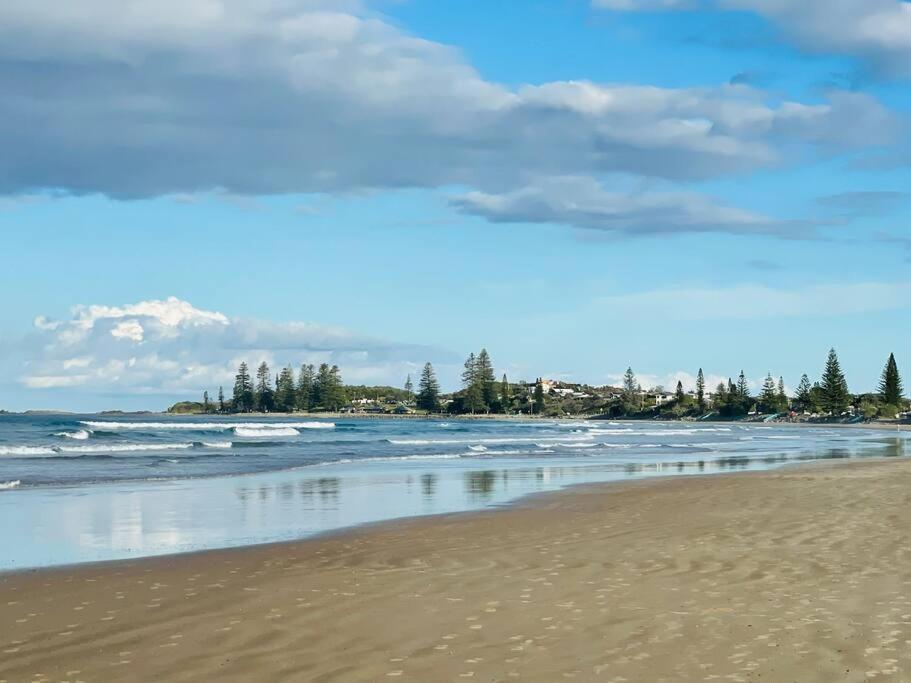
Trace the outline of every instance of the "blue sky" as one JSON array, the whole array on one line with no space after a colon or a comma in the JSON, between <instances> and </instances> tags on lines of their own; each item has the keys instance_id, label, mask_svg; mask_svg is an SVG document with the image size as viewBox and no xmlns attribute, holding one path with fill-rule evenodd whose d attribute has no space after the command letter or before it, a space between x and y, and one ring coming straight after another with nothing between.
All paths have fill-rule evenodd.
<instances>
[{"instance_id":1,"label":"blue sky","mask_svg":"<svg viewBox=\"0 0 911 683\"><path fill-rule=\"evenodd\" d=\"M689 383L699 366L714 380L744 371L757 383L770 371L795 387L803 371L817 378L829 346L838 348L853 391L871 390L890 351L902 362L911 315L908 95L911 11L899 0L788 3L783 0L564 0L488 3L469 9L454 0L384 2L208 0L95 0L62 10L48 0L0 9L0 119L0 229L5 247L0 279L0 408L158 408L230 383L236 362L338 362L347 381L400 384L430 359L448 388L455 388L463 356L486 345L499 370L518 380L542 375L602 384L632 365L647 384Z\"/></svg>"}]
</instances>

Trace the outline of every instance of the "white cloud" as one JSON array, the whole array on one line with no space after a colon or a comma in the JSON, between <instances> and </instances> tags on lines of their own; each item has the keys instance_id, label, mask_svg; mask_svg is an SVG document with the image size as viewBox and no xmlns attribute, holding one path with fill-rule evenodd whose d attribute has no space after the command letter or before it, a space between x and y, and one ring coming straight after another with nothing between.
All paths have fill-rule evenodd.
<instances>
[{"instance_id":1,"label":"white cloud","mask_svg":"<svg viewBox=\"0 0 911 683\"><path fill-rule=\"evenodd\" d=\"M545 178L533 185L502 194L474 192L453 199L453 204L463 212L482 216L494 222L513 223L553 223L620 234L642 235L681 232L718 232L738 234L774 234L792 237L806 237L813 234L813 226L792 221L782 221L719 204L700 194L681 192L612 192L588 177Z\"/></svg>"},{"instance_id":2,"label":"white cloud","mask_svg":"<svg viewBox=\"0 0 911 683\"><path fill-rule=\"evenodd\" d=\"M391 342L360 335L341 328L301 322L277 323L244 319L230 319L222 313L196 308L190 303L173 297L121 306L77 306L69 319L54 322L40 316L35 323L37 339L26 344L24 370L20 383L30 389L78 389L101 394L160 394L194 397L206 388L212 392L221 384L229 394L237 365L243 360L254 366L265 360L276 370L289 362L297 366L303 362L339 364L346 381L401 384L407 372L413 374L428 360L442 364L458 362L448 352L432 348Z\"/></svg>"},{"instance_id":3,"label":"white cloud","mask_svg":"<svg viewBox=\"0 0 911 683\"><path fill-rule=\"evenodd\" d=\"M644 11L689 9L710 4L724 10L737 11L752 11L773 21L801 45L814 50L851 54L868 60L877 67L905 76L911 75L911 3L903 0L705 0L700 3L681 0L592 0L593 7L617 11Z\"/></svg>"},{"instance_id":4,"label":"white cloud","mask_svg":"<svg viewBox=\"0 0 911 683\"><path fill-rule=\"evenodd\" d=\"M911 308L911 283L860 282L855 283L796 286L787 289L748 284L727 288L676 288L604 297L594 303L594 308L630 318L681 320L738 320L787 317L816 317L839 316Z\"/></svg>"},{"instance_id":5,"label":"white cloud","mask_svg":"<svg viewBox=\"0 0 911 683\"><path fill-rule=\"evenodd\" d=\"M617 172L677 179L699 179L781 163L806 152L806 143L827 149L887 142L897 134L893 117L872 99L837 92L821 104L789 103L742 85L678 89L568 81L511 88L485 79L452 48L411 35L355 3L303 0L88 0L75 5L48 0L0 5L0 71L4 78L4 97L0 99L0 194L51 188L77 193L101 192L116 197L179 196L216 189L240 195L298 192L341 192L377 188L465 186L481 192L500 193L526 185L528 177L605 175Z\"/></svg>"},{"instance_id":6,"label":"white cloud","mask_svg":"<svg viewBox=\"0 0 911 683\"><path fill-rule=\"evenodd\" d=\"M143 340L144 330L141 324L135 320L128 320L128 321L117 323L111 331L111 335L116 338L122 338L131 340L135 342L139 342Z\"/></svg>"}]
</instances>

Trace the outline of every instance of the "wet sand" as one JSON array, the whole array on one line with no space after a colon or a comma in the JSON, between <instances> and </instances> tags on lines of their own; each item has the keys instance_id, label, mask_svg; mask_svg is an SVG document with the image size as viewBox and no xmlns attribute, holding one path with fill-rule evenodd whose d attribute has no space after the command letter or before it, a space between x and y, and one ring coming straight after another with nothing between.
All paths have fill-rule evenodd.
<instances>
[{"instance_id":1,"label":"wet sand","mask_svg":"<svg viewBox=\"0 0 911 683\"><path fill-rule=\"evenodd\" d=\"M0 681L56 680L483 681L892 681L911 680L911 460L893 459L807 466L766 472L667 479L584 487L541 496L503 510L403 521L350 531L329 538L235 550L0 575Z\"/></svg>"}]
</instances>

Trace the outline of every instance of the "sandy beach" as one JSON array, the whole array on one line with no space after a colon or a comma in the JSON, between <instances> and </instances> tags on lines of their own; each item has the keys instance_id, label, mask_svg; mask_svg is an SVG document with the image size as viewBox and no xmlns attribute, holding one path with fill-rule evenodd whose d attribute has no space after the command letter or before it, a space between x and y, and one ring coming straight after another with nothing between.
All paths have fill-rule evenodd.
<instances>
[{"instance_id":1,"label":"sandy beach","mask_svg":"<svg viewBox=\"0 0 911 683\"><path fill-rule=\"evenodd\" d=\"M0 576L0 681L228 680L375 681L394 680L813 681L910 680L911 669L911 460L885 459L752 473L668 479L579 488L537 497L502 510L419 519L375 526L309 541Z\"/></svg>"}]
</instances>

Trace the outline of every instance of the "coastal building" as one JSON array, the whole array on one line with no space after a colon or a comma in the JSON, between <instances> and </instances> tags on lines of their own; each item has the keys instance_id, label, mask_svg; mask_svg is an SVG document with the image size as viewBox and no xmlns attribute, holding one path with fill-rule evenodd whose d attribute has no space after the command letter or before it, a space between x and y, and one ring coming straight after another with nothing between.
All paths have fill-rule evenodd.
<instances>
[{"instance_id":1,"label":"coastal building","mask_svg":"<svg viewBox=\"0 0 911 683\"><path fill-rule=\"evenodd\" d=\"M646 399L650 401L653 401L655 406L661 406L673 402L676 398L673 393L661 392L655 392L647 394Z\"/></svg>"}]
</instances>

